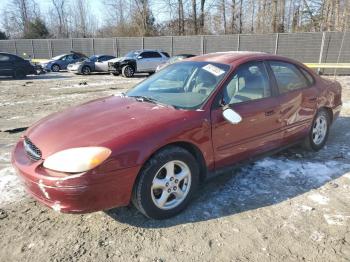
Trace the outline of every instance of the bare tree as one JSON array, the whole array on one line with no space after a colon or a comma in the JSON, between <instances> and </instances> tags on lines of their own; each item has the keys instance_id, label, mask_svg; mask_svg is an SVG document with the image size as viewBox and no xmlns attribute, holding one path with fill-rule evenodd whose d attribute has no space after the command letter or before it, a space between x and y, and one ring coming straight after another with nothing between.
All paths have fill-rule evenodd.
<instances>
[{"instance_id":1,"label":"bare tree","mask_svg":"<svg viewBox=\"0 0 350 262\"><path fill-rule=\"evenodd\" d=\"M58 20L55 24L58 22L57 31L57 37L68 37L69 33L68 32L68 18L66 9L67 7L67 1L65 0L51 0L52 6L53 4L53 9L55 16L55 18L53 18Z\"/></svg>"},{"instance_id":2,"label":"bare tree","mask_svg":"<svg viewBox=\"0 0 350 262\"><path fill-rule=\"evenodd\" d=\"M192 0L192 18L193 22L194 34L198 34L197 16L197 2L196 0Z\"/></svg>"}]
</instances>

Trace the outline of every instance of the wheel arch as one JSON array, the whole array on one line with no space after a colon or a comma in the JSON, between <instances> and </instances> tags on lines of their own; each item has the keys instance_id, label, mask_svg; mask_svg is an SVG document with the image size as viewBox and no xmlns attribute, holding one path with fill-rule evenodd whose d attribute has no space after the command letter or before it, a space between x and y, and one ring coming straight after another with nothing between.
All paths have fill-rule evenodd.
<instances>
[{"instance_id":1,"label":"wheel arch","mask_svg":"<svg viewBox=\"0 0 350 262\"><path fill-rule=\"evenodd\" d=\"M162 150L168 147L175 146L181 147L193 155L197 161L199 165L199 169L200 179L201 182L204 181L207 176L207 168L205 160L202 151L194 144L190 142L186 141L175 141L177 142L172 142L162 146L153 152L147 157L145 161L143 161L142 166L138 175L136 176L138 177L144 165L155 155Z\"/></svg>"},{"instance_id":2,"label":"wheel arch","mask_svg":"<svg viewBox=\"0 0 350 262\"><path fill-rule=\"evenodd\" d=\"M330 118L330 124L334 123L333 122L333 110L329 107L325 106L321 106L318 110L318 111L323 110L325 110L328 114Z\"/></svg>"}]
</instances>

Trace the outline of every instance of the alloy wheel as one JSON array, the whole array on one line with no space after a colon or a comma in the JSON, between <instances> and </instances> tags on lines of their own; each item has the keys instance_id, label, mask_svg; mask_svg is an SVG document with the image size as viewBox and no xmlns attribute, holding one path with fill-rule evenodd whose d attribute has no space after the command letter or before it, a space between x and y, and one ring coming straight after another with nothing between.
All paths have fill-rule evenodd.
<instances>
[{"instance_id":1,"label":"alloy wheel","mask_svg":"<svg viewBox=\"0 0 350 262\"><path fill-rule=\"evenodd\" d=\"M316 118L316 119L313 126L312 134L312 138L313 142L317 145L320 145L324 140L326 136L328 127L327 120L325 116L321 114Z\"/></svg>"},{"instance_id":2,"label":"alloy wheel","mask_svg":"<svg viewBox=\"0 0 350 262\"><path fill-rule=\"evenodd\" d=\"M170 161L161 167L156 174L153 180L151 188L151 193L152 199L155 205L159 208L164 210L168 210L176 207L184 201L190 190L191 184L191 173L190 169L187 164L178 160L174 160Z\"/></svg>"}]
</instances>

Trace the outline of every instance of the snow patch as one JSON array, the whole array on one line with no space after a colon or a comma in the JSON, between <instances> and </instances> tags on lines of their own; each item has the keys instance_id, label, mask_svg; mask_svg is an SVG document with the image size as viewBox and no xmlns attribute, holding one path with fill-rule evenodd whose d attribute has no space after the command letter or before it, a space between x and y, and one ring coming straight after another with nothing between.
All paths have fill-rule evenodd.
<instances>
[{"instance_id":1,"label":"snow patch","mask_svg":"<svg viewBox=\"0 0 350 262\"><path fill-rule=\"evenodd\" d=\"M15 173L14 169L11 167L7 167L0 170L0 206L4 206L5 205L16 201L25 197L25 192L24 188L21 183L20 180Z\"/></svg>"},{"instance_id":2,"label":"snow patch","mask_svg":"<svg viewBox=\"0 0 350 262\"><path fill-rule=\"evenodd\" d=\"M308 196L308 198L318 204L323 205L327 205L329 201L329 198L325 197L318 193L314 193L314 194Z\"/></svg>"},{"instance_id":3,"label":"snow patch","mask_svg":"<svg viewBox=\"0 0 350 262\"><path fill-rule=\"evenodd\" d=\"M342 226L347 224L347 220L350 220L350 216L346 216L338 214L334 215L335 214L324 214L324 217L326 221L329 225L338 225Z\"/></svg>"}]
</instances>

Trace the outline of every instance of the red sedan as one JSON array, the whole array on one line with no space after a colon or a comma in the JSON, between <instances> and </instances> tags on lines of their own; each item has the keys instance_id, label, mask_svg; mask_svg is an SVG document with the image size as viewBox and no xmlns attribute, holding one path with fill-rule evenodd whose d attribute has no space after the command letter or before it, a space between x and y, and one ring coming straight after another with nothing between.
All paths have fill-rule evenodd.
<instances>
[{"instance_id":1,"label":"red sedan","mask_svg":"<svg viewBox=\"0 0 350 262\"><path fill-rule=\"evenodd\" d=\"M341 87L339 83L321 78L302 64L286 58L262 53L244 52L226 52L204 55L170 65L134 87L125 94L102 98L46 117L27 130L13 151L12 162L25 183L27 189L35 198L54 209L61 212L80 213L102 210L127 205L131 202L146 216L157 219L167 218L177 214L187 206L198 186L203 180L238 164L301 142L309 149L317 151L325 145L331 125L339 115L341 107Z\"/></svg>"}]
</instances>

